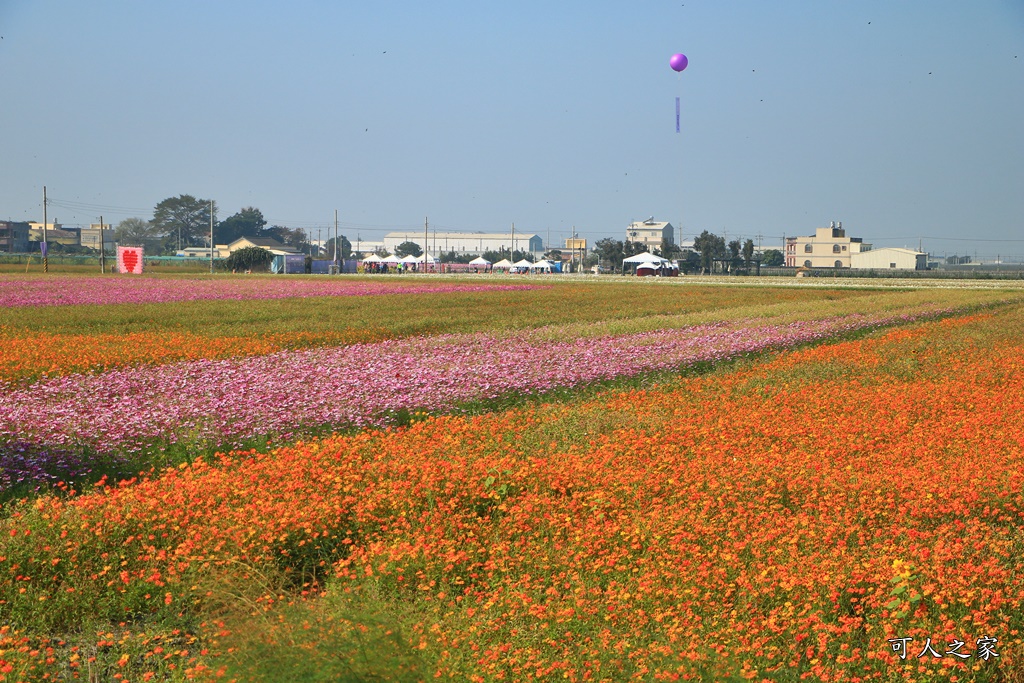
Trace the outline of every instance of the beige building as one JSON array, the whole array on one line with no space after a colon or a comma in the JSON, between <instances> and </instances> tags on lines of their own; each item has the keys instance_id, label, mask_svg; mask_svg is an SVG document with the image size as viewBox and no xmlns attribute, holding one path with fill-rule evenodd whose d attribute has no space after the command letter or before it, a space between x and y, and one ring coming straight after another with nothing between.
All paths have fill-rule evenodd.
<instances>
[{"instance_id":1,"label":"beige building","mask_svg":"<svg viewBox=\"0 0 1024 683\"><path fill-rule=\"evenodd\" d=\"M76 246L80 244L78 231L64 229L62 224L54 222L46 224L46 240L50 243L58 243L67 246ZM29 234L28 238L30 242L39 242L43 241L44 232L42 223L38 222L29 222Z\"/></svg>"},{"instance_id":2,"label":"beige building","mask_svg":"<svg viewBox=\"0 0 1024 683\"><path fill-rule=\"evenodd\" d=\"M828 228L817 228L814 236L786 237L786 250L785 257L787 266L815 268L852 268L852 255L871 250L871 245L863 243L861 238L847 237L841 223L832 222Z\"/></svg>"},{"instance_id":3,"label":"beige building","mask_svg":"<svg viewBox=\"0 0 1024 683\"><path fill-rule=\"evenodd\" d=\"M643 244L647 247L647 251L653 252L654 249L661 249L664 240L674 245L674 228L670 223L655 221L653 217L641 222L633 222L626 229L626 241Z\"/></svg>"},{"instance_id":4,"label":"beige building","mask_svg":"<svg viewBox=\"0 0 1024 683\"><path fill-rule=\"evenodd\" d=\"M852 255L852 268L861 269L892 269L927 270L927 254L904 248L878 248Z\"/></svg>"},{"instance_id":5,"label":"beige building","mask_svg":"<svg viewBox=\"0 0 1024 683\"><path fill-rule=\"evenodd\" d=\"M221 245L217 245L217 249L222 253L226 250L229 255L240 249L248 247L260 247L266 249L275 255L298 254L302 252L295 248L284 244L272 238L241 237L225 246ZM208 249L206 254L209 255Z\"/></svg>"}]
</instances>

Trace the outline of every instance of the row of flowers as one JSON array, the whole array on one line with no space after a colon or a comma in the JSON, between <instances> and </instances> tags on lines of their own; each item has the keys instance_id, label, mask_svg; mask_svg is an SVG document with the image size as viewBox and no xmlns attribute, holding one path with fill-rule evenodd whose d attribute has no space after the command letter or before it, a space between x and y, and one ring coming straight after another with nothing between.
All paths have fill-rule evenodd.
<instances>
[{"instance_id":1,"label":"row of flowers","mask_svg":"<svg viewBox=\"0 0 1024 683\"><path fill-rule=\"evenodd\" d=\"M743 324L712 324L679 329L551 342L545 329L505 337L480 333L394 340L330 348L280 352L257 357L174 363L161 366L119 369L94 375L75 375L46 379L0 394L0 444L8 445L7 484L40 467L50 451L65 454L85 449L96 454L134 453L158 443L237 444L258 435L282 437L330 426L376 427L392 422L396 413L413 410L448 412L465 403L489 400L516 393L534 394L560 388L727 359L772 348L784 348L856 330L914 319L914 314L899 316L853 316L775 324L760 321ZM19 452L31 454L21 466Z\"/></svg>"},{"instance_id":2,"label":"row of flowers","mask_svg":"<svg viewBox=\"0 0 1024 683\"><path fill-rule=\"evenodd\" d=\"M396 282L392 281L383 282L324 277L312 278L276 278L259 277L217 278L91 277L53 275L33 278L0 275L0 307L63 306L91 304L141 304L223 299L236 300L379 295L394 294L439 294L459 292L519 290L534 289L541 286L526 284L476 284L422 280Z\"/></svg>"},{"instance_id":3,"label":"row of flowers","mask_svg":"<svg viewBox=\"0 0 1024 683\"><path fill-rule=\"evenodd\" d=\"M285 447L268 454L232 454L71 499L45 498L16 507L0 525L0 616L30 642L30 633L63 633L92 618L158 620L164 626L198 620L211 605L223 614L223 595L241 595L245 612L279 603L282 592L251 593L278 570L318 591L391 601L404 619L400 631L439 678L457 680L797 680L1006 680L1023 653L1024 593L1018 531L1024 510L1024 372L1024 315L1019 308L786 353L775 360L641 390L610 392L580 403L527 407L494 415L434 417L400 430L364 432ZM213 640L219 627L203 635L207 667L218 668ZM312 617L293 626L316 644ZM909 663L901 661L889 641L909 643ZM126 665L141 673L154 662L126 656ZM914 659L928 643L941 655ZM307 657L332 656L311 645ZM54 651L53 671L68 654ZM7 653L17 665L25 654Z\"/></svg>"},{"instance_id":4,"label":"row of flowers","mask_svg":"<svg viewBox=\"0 0 1024 683\"><path fill-rule=\"evenodd\" d=\"M25 333L6 335L0 326L0 388L18 383L27 384L38 378L81 373L93 373L120 367L165 364L173 362L206 359L222 359L269 354L281 350L377 341L393 336L387 329L349 329L337 331L271 333L247 335L207 336L185 331L167 330L118 333L73 334Z\"/></svg>"}]
</instances>

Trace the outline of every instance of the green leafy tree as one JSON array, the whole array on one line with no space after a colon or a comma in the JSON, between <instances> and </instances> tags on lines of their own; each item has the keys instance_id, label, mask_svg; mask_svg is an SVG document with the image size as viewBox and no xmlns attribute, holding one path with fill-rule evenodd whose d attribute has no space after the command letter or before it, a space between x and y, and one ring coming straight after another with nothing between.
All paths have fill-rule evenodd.
<instances>
[{"instance_id":1,"label":"green leafy tree","mask_svg":"<svg viewBox=\"0 0 1024 683\"><path fill-rule=\"evenodd\" d=\"M688 249L682 252L680 260L680 268L682 273L687 274L700 271L701 269L701 256L695 251Z\"/></svg>"},{"instance_id":2,"label":"green leafy tree","mask_svg":"<svg viewBox=\"0 0 1024 683\"><path fill-rule=\"evenodd\" d=\"M254 207L245 207L239 212L229 217L215 226L214 234L216 242L220 244L228 244L242 237L248 237L255 238L263 236L263 231L267 223L260 210Z\"/></svg>"},{"instance_id":3,"label":"green leafy tree","mask_svg":"<svg viewBox=\"0 0 1024 683\"><path fill-rule=\"evenodd\" d=\"M624 251L624 245L622 241L615 240L612 238L604 238L595 242L594 251L598 256L601 262L608 262L614 270L621 269L622 261L625 256Z\"/></svg>"},{"instance_id":4,"label":"green leafy tree","mask_svg":"<svg viewBox=\"0 0 1024 683\"><path fill-rule=\"evenodd\" d=\"M661 243L660 248L656 250L656 254L670 260L679 258L682 252L678 245L667 239L663 239Z\"/></svg>"},{"instance_id":5,"label":"green leafy tree","mask_svg":"<svg viewBox=\"0 0 1024 683\"><path fill-rule=\"evenodd\" d=\"M264 269L271 263L273 256L269 250L256 246L239 249L232 253L224 263L225 268L232 271L252 271Z\"/></svg>"},{"instance_id":6,"label":"green leafy tree","mask_svg":"<svg viewBox=\"0 0 1024 683\"><path fill-rule=\"evenodd\" d=\"M415 257L419 257L422 256L423 252L421 248L417 243L410 241L406 241L396 246L394 251L396 256L400 258L411 255Z\"/></svg>"},{"instance_id":7,"label":"green leafy tree","mask_svg":"<svg viewBox=\"0 0 1024 683\"><path fill-rule=\"evenodd\" d=\"M642 242L632 242L627 240L623 246L623 253L625 257L629 257L648 252L648 246Z\"/></svg>"},{"instance_id":8,"label":"green leafy tree","mask_svg":"<svg viewBox=\"0 0 1024 683\"><path fill-rule=\"evenodd\" d=\"M197 198L191 195L181 195L161 201L155 208L152 223L157 233L166 235L169 242L176 244L179 249L188 246L204 246L207 241L211 217L211 201ZM213 207L213 220L216 221L216 206L214 202Z\"/></svg>"},{"instance_id":9,"label":"green leafy tree","mask_svg":"<svg viewBox=\"0 0 1024 683\"><path fill-rule=\"evenodd\" d=\"M509 259L509 251L503 248L497 251L489 250L483 252L482 257L492 263L496 263L504 259Z\"/></svg>"},{"instance_id":10,"label":"green leafy tree","mask_svg":"<svg viewBox=\"0 0 1024 683\"><path fill-rule=\"evenodd\" d=\"M744 242L742 249L742 254L745 265L748 269L751 265L754 257L755 246L752 240L749 239Z\"/></svg>"},{"instance_id":11,"label":"green leafy tree","mask_svg":"<svg viewBox=\"0 0 1024 683\"><path fill-rule=\"evenodd\" d=\"M694 239L694 248L700 255L700 264L701 274L713 272L714 264L714 260L724 258L726 251L725 240L720 236L712 234L705 230L699 236Z\"/></svg>"},{"instance_id":12,"label":"green leafy tree","mask_svg":"<svg viewBox=\"0 0 1024 683\"><path fill-rule=\"evenodd\" d=\"M441 263L461 263L466 264L478 257L476 254L466 253L461 253L451 250L450 251L441 255L439 259ZM484 256L485 259L490 260L487 256ZM497 252L489 252L494 254Z\"/></svg>"},{"instance_id":13,"label":"green leafy tree","mask_svg":"<svg viewBox=\"0 0 1024 683\"><path fill-rule=\"evenodd\" d=\"M524 259L532 263L536 261L536 260L532 253L527 251L516 250L512 252L511 259L514 263Z\"/></svg>"},{"instance_id":14,"label":"green leafy tree","mask_svg":"<svg viewBox=\"0 0 1024 683\"><path fill-rule=\"evenodd\" d=\"M559 249L551 249L544 253L544 259L554 262L560 262L562 259L562 251Z\"/></svg>"},{"instance_id":15,"label":"green leafy tree","mask_svg":"<svg viewBox=\"0 0 1024 683\"><path fill-rule=\"evenodd\" d=\"M779 250L773 249L769 249L764 252L762 262L763 266L776 267L784 266L785 261L783 253Z\"/></svg>"},{"instance_id":16,"label":"green leafy tree","mask_svg":"<svg viewBox=\"0 0 1024 683\"><path fill-rule=\"evenodd\" d=\"M352 257L352 246L349 240L342 234L339 239L341 246L341 258L346 259ZM325 258L329 260L335 260L335 238L332 237L325 242Z\"/></svg>"},{"instance_id":17,"label":"green leafy tree","mask_svg":"<svg viewBox=\"0 0 1024 683\"><path fill-rule=\"evenodd\" d=\"M127 218L118 223L114 230L114 241L122 245L127 245L136 246L145 244L146 241L151 239L156 236L156 229L150 222L140 218Z\"/></svg>"}]
</instances>

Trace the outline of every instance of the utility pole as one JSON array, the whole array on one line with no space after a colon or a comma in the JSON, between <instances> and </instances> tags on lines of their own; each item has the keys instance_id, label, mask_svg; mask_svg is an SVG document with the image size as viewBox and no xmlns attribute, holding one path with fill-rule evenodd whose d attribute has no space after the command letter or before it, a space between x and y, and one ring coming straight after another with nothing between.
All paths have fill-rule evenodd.
<instances>
[{"instance_id":1,"label":"utility pole","mask_svg":"<svg viewBox=\"0 0 1024 683\"><path fill-rule=\"evenodd\" d=\"M210 271L211 275L214 274L214 203L211 199L210 206Z\"/></svg>"},{"instance_id":2,"label":"utility pole","mask_svg":"<svg viewBox=\"0 0 1024 683\"><path fill-rule=\"evenodd\" d=\"M43 211L44 215L43 228L43 239L41 248L43 261L43 272L48 273L47 225L47 203L46 188L44 185L43 190Z\"/></svg>"},{"instance_id":3,"label":"utility pole","mask_svg":"<svg viewBox=\"0 0 1024 683\"><path fill-rule=\"evenodd\" d=\"M424 232L423 259L423 266L424 264L423 274L427 273L427 269L428 257L427 250L429 235L428 217L425 217Z\"/></svg>"},{"instance_id":4,"label":"utility pole","mask_svg":"<svg viewBox=\"0 0 1024 683\"><path fill-rule=\"evenodd\" d=\"M515 244L514 227L514 222L512 222L511 227L511 256L510 260L514 259Z\"/></svg>"},{"instance_id":5,"label":"utility pole","mask_svg":"<svg viewBox=\"0 0 1024 683\"><path fill-rule=\"evenodd\" d=\"M103 216L100 216L99 241L100 256L99 260L101 269L101 274L105 273L105 264L104 241L104 223Z\"/></svg>"},{"instance_id":6,"label":"utility pole","mask_svg":"<svg viewBox=\"0 0 1024 683\"><path fill-rule=\"evenodd\" d=\"M338 211L336 208L335 213L335 235L334 250L335 262L337 267L336 274L340 274L340 252L338 220Z\"/></svg>"}]
</instances>

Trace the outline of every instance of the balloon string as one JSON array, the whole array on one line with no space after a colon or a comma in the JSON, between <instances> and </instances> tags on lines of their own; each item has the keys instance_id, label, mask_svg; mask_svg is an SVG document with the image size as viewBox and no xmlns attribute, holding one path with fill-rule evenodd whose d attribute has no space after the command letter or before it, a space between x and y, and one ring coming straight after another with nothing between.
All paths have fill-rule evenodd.
<instances>
[{"instance_id":1,"label":"balloon string","mask_svg":"<svg viewBox=\"0 0 1024 683\"><path fill-rule=\"evenodd\" d=\"M680 98L676 96L675 101L675 112L676 128L676 132L679 133L680 131Z\"/></svg>"}]
</instances>

